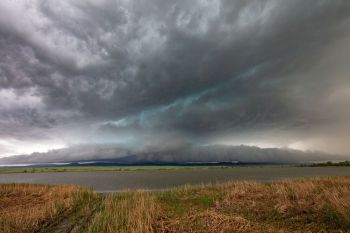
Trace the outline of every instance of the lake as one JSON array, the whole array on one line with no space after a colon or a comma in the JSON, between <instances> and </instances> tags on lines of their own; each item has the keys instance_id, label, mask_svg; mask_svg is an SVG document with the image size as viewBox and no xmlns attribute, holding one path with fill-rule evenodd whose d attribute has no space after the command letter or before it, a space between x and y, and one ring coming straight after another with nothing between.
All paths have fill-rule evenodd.
<instances>
[{"instance_id":1,"label":"lake","mask_svg":"<svg viewBox=\"0 0 350 233\"><path fill-rule=\"evenodd\" d=\"M0 174L0 183L27 183L50 184L75 184L92 188L98 192L114 192L121 191L125 189L135 189L156 190L169 188L189 184L197 184L218 183L228 181L253 180L260 182L268 182L282 179L293 178L323 176L350 176L350 167L292 167L287 166L283 167L279 166L273 167L263 166L261 167L239 167L223 169L162 170L134 171L102 171L80 172L64 172L32 173Z\"/></svg>"}]
</instances>

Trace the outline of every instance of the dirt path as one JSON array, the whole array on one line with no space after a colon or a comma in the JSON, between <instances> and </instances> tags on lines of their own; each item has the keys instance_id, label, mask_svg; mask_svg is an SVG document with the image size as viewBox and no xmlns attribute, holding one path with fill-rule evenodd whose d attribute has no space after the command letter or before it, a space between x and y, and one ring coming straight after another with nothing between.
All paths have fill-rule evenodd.
<instances>
[{"instance_id":1,"label":"dirt path","mask_svg":"<svg viewBox=\"0 0 350 233\"><path fill-rule=\"evenodd\" d=\"M92 205L94 206L88 211L84 210L84 207L81 207L73 211L67 213L67 212L62 214L60 218L45 227L37 232L35 233L75 233L86 232L87 229L90 221L91 221L96 212L100 207L103 197L101 194Z\"/></svg>"}]
</instances>

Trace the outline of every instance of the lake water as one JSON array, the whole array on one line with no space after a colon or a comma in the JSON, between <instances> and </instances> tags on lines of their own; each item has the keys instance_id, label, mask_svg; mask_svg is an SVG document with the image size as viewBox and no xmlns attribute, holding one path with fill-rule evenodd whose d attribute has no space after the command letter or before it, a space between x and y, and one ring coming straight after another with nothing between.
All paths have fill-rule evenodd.
<instances>
[{"instance_id":1,"label":"lake water","mask_svg":"<svg viewBox=\"0 0 350 233\"><path fill-rule=\"evenodd\" d=\"M350 167L237 167L227 169L185 170L163 170L141 171L105 171L83 172L61 172L39 173L0 174L0 183L27 183L50 184L75 184L92 188L98 192L112 192L121 191L125 189L137 189L156 190L174 187L189 184L195 184L218 183L228 181L251 180L262 182L266 182L283 179L292 178L322 176L350 176Z\"/></svg>"}]
</instances>

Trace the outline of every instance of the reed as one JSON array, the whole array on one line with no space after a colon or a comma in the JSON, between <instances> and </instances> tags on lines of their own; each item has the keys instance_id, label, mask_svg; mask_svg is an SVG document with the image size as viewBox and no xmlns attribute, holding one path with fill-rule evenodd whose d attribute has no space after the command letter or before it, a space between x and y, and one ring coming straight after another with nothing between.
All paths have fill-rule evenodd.
<instances>
[{"instance_id":1,"label":"reed","mask_svg":"<svg viewBox=\"0 0 350 233\"><path fill-rule=\"evenodd\" d=\"M105 232L106 233L112 233L116 232L121 233L141 233L139 232L147 233L156 232L153 226L157 215L158 215L158 207L155 201L154 195L150 193L139 191L132 192L127 192L106 196L102 203L102 208L96 214L90 225L88 232L95 233Z\"/></svg>"}]
</instances>

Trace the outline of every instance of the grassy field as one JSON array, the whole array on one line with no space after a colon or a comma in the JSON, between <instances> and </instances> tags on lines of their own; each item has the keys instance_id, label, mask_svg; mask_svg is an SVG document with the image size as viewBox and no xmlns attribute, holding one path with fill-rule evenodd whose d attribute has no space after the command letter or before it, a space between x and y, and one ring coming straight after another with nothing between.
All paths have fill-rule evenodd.
<instances>
[{"instance_id":1,"label":"grassy field","mask_svg":"<svg viewBox=\"0 0 350 233\"><path fill-rule=\"evenodd\" d=\"M0 232L84 232L97 233L104 232L108 233L119 232L143 233L160 232L283 232L350 232L350 177L334 177L332 178L319 178L284 181L270 183L238 182L227 183L218 185L188 186L156 192L128 191L107 195L97 195L89 190L72 186L16 185L0 185Z\"/></svg>"},{"instance_id":2,"label":"grassy field","mask_svg":"<svg viewBox=\"0 0 350 233\"><path fill-rule=\"evenodd\" d=\"M71 172L92 171L125 171L148 170L172 170L195 169L215 169L232 168L236 166L178 166L161 166L157 165L153 166L143 165L145 166L73 166L51 167L44 167L30 168L26 167L20 168L0 168L0 174L23 173L30 173L53 172Z\"/></svg>"},{"instance_id":3,"label":"grassy field","mask_svg":"<svg viewBox=\"0 0 350 233\"><path fill-rule=\"evenodd\" d=\"M99 196L91 191L86 189L75 186L58 186L19 184L8 184L4 185L0 185L0 233L14 233L46 232L50 232L51 227L61 224L64 229L74 227L71 223L66 221L66 217L69 216L70 220L77 219L83 219L91 214L96 207ZM83 221L77 228L83 230L84 226Z\"/></svg>"}]
</instances>

